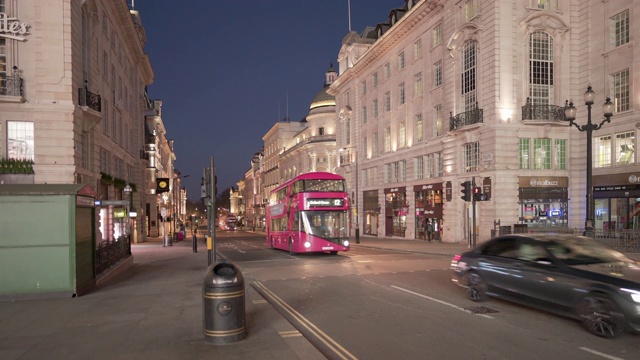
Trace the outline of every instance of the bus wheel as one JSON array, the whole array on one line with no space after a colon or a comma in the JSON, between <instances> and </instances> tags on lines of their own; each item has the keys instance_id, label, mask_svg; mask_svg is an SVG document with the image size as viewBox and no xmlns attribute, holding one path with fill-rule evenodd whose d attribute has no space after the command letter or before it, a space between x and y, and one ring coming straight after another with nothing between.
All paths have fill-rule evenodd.
<instances>
[{"instance_id":1,"label":"bus wheel","mask_svg":"<svg viewBox=\"0 0 640 360\"><path fill-rule=\"evenodd\" d=\"M289 252L290 254L294 254L293 249L293 242L291 238L289 238L289 244L288 249L289 247Z\"/></svg>"}]
</instances>

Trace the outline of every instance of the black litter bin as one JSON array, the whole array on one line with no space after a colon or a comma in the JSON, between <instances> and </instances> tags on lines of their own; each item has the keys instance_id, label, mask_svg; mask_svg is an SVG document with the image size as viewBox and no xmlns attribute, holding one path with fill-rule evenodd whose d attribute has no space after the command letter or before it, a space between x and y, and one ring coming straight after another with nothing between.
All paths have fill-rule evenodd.
<instances>
[{"instance_id":1,"label":"black litter bin","mask_svg":"<svg viewBox=\"0 0 640 360\"><path fill-rule=\"evenodd\" d=\"M215 344L225 344L241 340L246 337L245 314L245 298L244 279L242 274L234 264L225 262L214 264L208 267L203 283L204 331L205 341Z\"/></svg>"}]
</instances>

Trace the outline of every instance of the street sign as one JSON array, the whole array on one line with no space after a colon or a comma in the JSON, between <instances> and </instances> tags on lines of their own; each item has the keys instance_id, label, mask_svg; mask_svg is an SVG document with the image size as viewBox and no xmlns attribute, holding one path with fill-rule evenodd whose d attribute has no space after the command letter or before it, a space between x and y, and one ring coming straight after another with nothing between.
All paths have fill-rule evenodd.
<instances>
[{"instance_id":1,"label":"street sign","mask_svg":"<svg viewBox=\"0 0 640 360\"><path fill-rule=\"evenodd\" d=\"M129 205L129 201L127 200L96 200L95 203L96 206L100 206L117 205L124 206Z\"/></svg>"},{"instance_id":2,"label":"street sign","mask_svg":"<svg viewBox=\"0 0 640 360\"><path fill-rule=\"evenodd\" d=\"M161 215L162 217L166 217L167 211L167 209L163 207L162 209L161 207Z\"/></svg>"}]
</instances>

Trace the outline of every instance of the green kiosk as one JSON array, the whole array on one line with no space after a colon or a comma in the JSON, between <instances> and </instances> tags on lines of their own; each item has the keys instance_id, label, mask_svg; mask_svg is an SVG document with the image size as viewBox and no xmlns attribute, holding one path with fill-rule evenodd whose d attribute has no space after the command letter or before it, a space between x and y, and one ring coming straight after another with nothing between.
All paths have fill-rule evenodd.
<instances>
[{"instance_id":1,"label":"green kiosk","mask_svg":"<svg viewBox=\"0 0 640 360\"><path fill-rule=\"evenodd\" d=\"M95 288L96 282L94 261L95 247L95 192L89 185L77 184L0 184L0 275L0 300L29 299L79 296Z\"/></svg>"}]
</instances>

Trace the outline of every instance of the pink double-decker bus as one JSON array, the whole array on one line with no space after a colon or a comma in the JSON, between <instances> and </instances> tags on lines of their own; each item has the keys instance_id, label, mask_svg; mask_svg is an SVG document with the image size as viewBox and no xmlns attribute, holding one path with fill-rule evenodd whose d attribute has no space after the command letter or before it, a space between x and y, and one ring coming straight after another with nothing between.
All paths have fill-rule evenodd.
<instances>
[{"instance_id":1,"label":"pink double-decker bus","mask_svg":"<svg viewBox=\"0 0 640 360\"><path fill-rule=\"evenodd\" d=\"M322 252L328 252L335 254L339 251L349 251L348 202L344 178L336 174L324 172L310 172L298 176L279 186L271 192L266 214L267 245L273 248L287 250L291 253Z\"/></svg>"}]
</instances>

